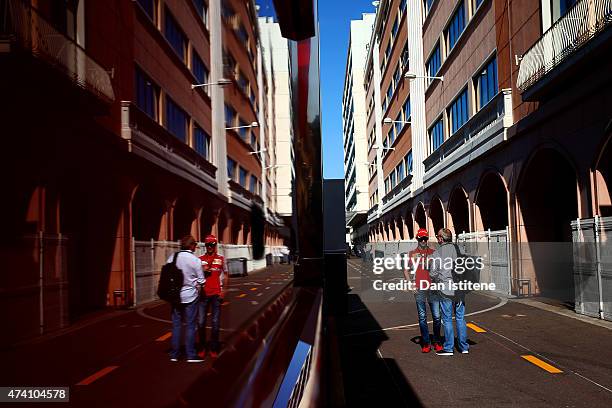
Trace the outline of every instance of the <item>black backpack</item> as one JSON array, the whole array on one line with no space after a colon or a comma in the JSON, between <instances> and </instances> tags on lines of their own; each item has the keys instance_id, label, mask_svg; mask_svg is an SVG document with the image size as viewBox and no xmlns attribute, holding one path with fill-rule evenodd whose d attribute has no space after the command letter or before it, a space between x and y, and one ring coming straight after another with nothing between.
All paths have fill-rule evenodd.
<instances>
[{"instance_id":1,"label":"black backpack","mask_svg":"<svg viewBox=\"0 0 612 408\"><path fill-rule=\"evenodd\" d=\"M479 283L480 281L480 270L476 261L478 258L468 255L462 253L457 245L453 244L457 253L457 257L452 272L453 282L456 283L464 282ZM472 291L470 290L457 290L455 294L466 294ZM465 267L468 257L473 259L470 263L472 266L469 268ZM463 266L463 272L459 273L457 271L457 266ZM461 260L458 263L457 260Z\"/></svg>"},{"instance_id":2,"label":"black backpack","mask_svg":"<svg viewBox=\"0 0 612 408\"><path fill-rule=\"evenodd\" d=\"M160 299L164 300L174 305L181 304L180 294L183 284L184 276L182 270L176 266L177 255L182 251L179 251L174 254L173 261L164 265L161 270L157 293Z\"/></svg>"}]
</instances>

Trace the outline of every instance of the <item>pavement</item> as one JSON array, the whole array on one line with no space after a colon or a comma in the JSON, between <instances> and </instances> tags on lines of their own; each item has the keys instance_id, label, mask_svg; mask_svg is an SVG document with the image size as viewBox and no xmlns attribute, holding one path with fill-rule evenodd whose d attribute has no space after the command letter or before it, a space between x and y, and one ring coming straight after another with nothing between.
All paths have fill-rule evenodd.
<instances>
[{"instance_id":1,"label":"pavement","mask_svg":"<svg viewBox=\"0 0 612 408\"><path fill-rule=\"evenodd\" d=\"M135 310L110 312L104 316L97 316L94 321L82 323L62 332L32 340L7 349L0 350L2 365L0 372L0 386L70 386L70 406L89 407L160 407L175 404L178 396L200 377L203 371L211 365L210 358L200 364L182 362L170 363L168 355L171 333L170 308L165 302L155 302ZM221 317L221 342L225 342L237 329L257 315L264 305L278 296L293 280L292 266L286 265L275 265L244 277L232 277L222 306Z\"/></svg>"},{"instance_id":2,"label":"pavement","mask_svg":"<svg viewBox=\"0 0 612 408\"><path fill-rule=\"evenodd\" d=\"M358 259L348 260L349 312L341 325L340 352L347 406L482 407L612 407L612 326L590 318L574 318L559 310L528 301L508 299L488 293L470 293L466 298L466 314L470 352L446 357L420 353L417 313L413 295L407 292L381 292L372 290L372 280L380 277L372 274L372 267Z\"/></svg>"}]
</instances>

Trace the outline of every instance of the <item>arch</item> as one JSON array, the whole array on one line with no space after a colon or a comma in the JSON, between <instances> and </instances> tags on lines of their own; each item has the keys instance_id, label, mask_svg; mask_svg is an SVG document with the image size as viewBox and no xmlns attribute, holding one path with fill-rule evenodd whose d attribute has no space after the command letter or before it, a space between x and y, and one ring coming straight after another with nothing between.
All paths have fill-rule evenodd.
<instances>
[{"instance_id":1,"label":"arch","mask_svg":"<svg viewBox=\"0 0 612 408\"><path fill-rule=\"evenodd\" d=\"M396 230L398 234L398 235L397 239L401 240L405 240L406 239L404 229L404 221L403 216L399 215L395 217Z\"/></svg>"},{"instance_id":2,"label":"arch","mask_svg":"<svg viewBox=\"0 0 612 408\"><path fill-rule=\"evenodd\" d=\"M440 229L445 227L444 217L445 219L444 208L441 200L438 196L434 196L431 201L429 207L429 216L431 229L435 235Z\"/></svg>"},{"instance_id":3,"label":"arch","mask_svg":"<svg viewBox=\"0 0 612 408\"><path fill-rule=\"evenodd\" d=\"M132 219L132 235L137 240L148 240L152 239L156 240L165 239L165 236L161 236L164 231L162 231L162 224L166 211L166 207L163 199L150 185L139 185L133 194L131 203Z\"/></svg>"},{"instance_id":4,"label":"arch","mask_svg":"<svg viewBox=\"0 0 612 408\"><path fill-rule=\"evenodd\" d=\"M500 230L504 229L509 225L508 208L508 191L503 177L496 171L487 171L481 178L476 192L475 205L475 217L474 224L475 230Z\"/></svg>"},{"instance_id":5,"label":"arch","mask_svg":"<svg viewBox=\"0 0 612 408\"><path fill-rule=\"evenodd\" d=\"M192 203L188 199L179 198L175 203L173 215L173 240L179 240L184 236L189 234L193 235L193 224L197 215Z\"/></svg>"},{"instance_id":6,"label":"arch","mask_svg":"<svg viewBox=\"0 0 612 408\"><path fill-rule=\"evenodd\" d=\"M517 187L518 217L518 234L520 241L529 243L521 248L521 269L524 276L530 276L535 278L538 290L542 295L574 303L573 284L573 257L571 227L571 221L578 217L578 183L575 168L565 155L553 148L541 148L534 153L523 169Z\"/></svg>"},{"instance_id":7,"label":"arch","mask_svg":"<svg viewBox=\"0 0 612 408\"><path fill-rule=\"evenodd\" d=\"M406 210L403 215L404 219L404 223L406 230L406 235L405 239L413 239L414 237L414 224L413 215L410 209L406 209Z\"/></svg>"},{"instance_id":8,"label":"arch","mask_svg":"<svg viewBox=\"0 0 612 408\"><path fill-rule=\"evenodd\" d=\"M593 167L593 200L595 212L601 216L607 217L612 215L612 197L611 193L612 187L612 143L609 142L612 137L612 132L609 130L606 140L598 154Z\"/></svg>"},{"instance_id":9,"label":"arch","mask_svg":"<svg viewBox=\"0 0 612 408\"><path fill-rule=\"evenodd\" d=\"M217 220L217 237L220 243L227 244L231 243L230 240L229 224L229 220L226 211L222 210L219 214Z\"/></svg>"},{"instance_id":10,"label":"arch","mask_svg":"<svg viewBox=\"0 0 612 408\"><path fill-rule=\"evenodd\" d=\"M427 218L425 208L423 203L419 202L416 207L415 209L414 220L418 228L427 228Z\"/></svg>"},{"instance_id":11,"label":"arch","mask_svg":"<svg viewBox=\"0 0 612 408\"><path fill-rule=\"evenodd\" d=\"M452 191L449 200L448 207L448 211L450 218L450 223L449 228L453 229L455 235L465 232L471 232L470 223L470 206L468 196L464 189L461 185L457 185Z\"/></svg>"}]
</instances>

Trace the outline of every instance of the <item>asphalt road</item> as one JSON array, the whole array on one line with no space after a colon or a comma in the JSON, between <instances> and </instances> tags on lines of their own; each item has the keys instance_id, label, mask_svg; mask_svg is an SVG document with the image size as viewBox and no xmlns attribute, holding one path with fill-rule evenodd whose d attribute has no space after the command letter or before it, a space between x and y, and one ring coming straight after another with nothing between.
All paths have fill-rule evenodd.
<instances>
[{"instance_id":1,"label":"asphalt road","mask_svg":"<svg viewBox=\"0 0 612 408\"><path fill-rule=\"evenodd\" d=\"M418 343L419 333L415 303L412 293L372 291L372 267L355 259L349 260L348 281L353 290L349 295L349 313L342 325L341 351L346 401L349 406L496 407L612 407L612 330L511 300L506 300L487 295L470 293L466 300L470 354L445 357L421 353Z\"/></svg>"},{"instance_id":2,"label":"asphalt road","mask_svg":"<svg viewBox=\"0 0 612 408\"><path fill-rule=\"evenodd\" d=\"M161 301L136 310L107 313L85 324L77 325L62 333L48 336L1 351L0 386L70 386L70 406L93 407L160 407L175 403L178 395L193 383L210 361L199 364L190 364L185 362L171 363L168 356L171 327L169 306ZM222 343L237 328L254 316L270 300L274 299L292 280L292 268L286 265L276 265L242 278L231 278L221 315L221 339Z\"/></svg>"}]
</instances>

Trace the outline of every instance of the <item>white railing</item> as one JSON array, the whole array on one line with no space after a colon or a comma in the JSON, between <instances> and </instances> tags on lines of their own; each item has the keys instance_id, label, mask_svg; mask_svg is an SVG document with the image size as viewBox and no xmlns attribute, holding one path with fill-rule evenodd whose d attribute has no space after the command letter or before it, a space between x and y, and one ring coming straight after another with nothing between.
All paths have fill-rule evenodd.
<instances>
[{"instance_id":1,"label":"white railing","mask_svg":"<svg viewBox=\"0 0 612 408\"><path fill-rule=\"evenodd\" d=\"M5 30L11 30L22 47L28 50L36 57L47 62L62 71L74 81L77 85L111 101L115 98L109 72L86 54L85 50L74 41L67 37L56 29L42 16L34 9L21 0L12 0L7 3L12 27L5 26Z\"/></svg>"},{"instance_id":2,"label":"white railing","mask_svg":"<svg viewBox=\"0 0 612 408\"><path fill-rule=\"evenodd\" d=\"M562 17L556 22L543 35L523 56L520 64L517 82L518 89L524 91L531 86L592 38L609 26L612 21L612 0L580 0Z\"/></svg>"}]
</instances>

